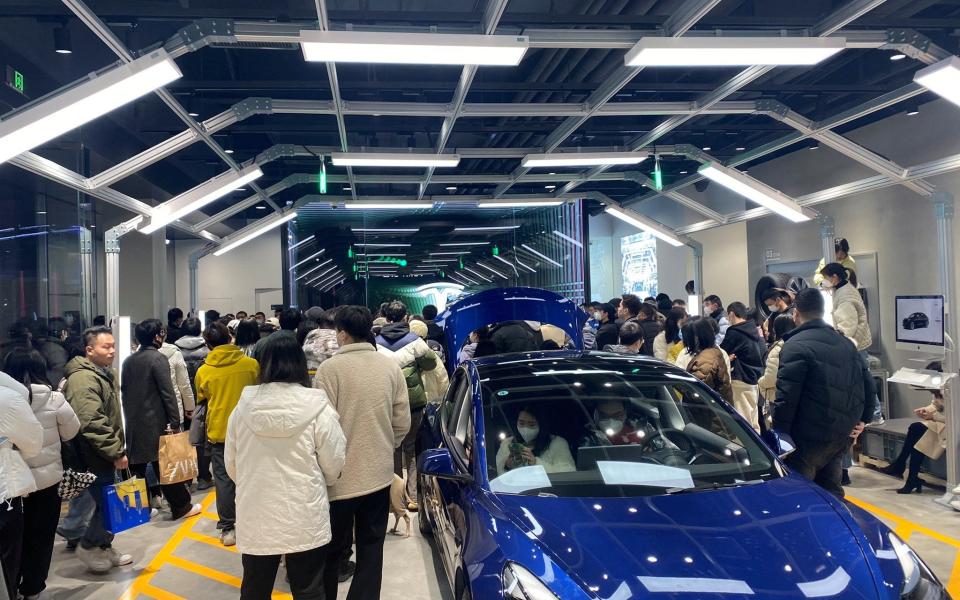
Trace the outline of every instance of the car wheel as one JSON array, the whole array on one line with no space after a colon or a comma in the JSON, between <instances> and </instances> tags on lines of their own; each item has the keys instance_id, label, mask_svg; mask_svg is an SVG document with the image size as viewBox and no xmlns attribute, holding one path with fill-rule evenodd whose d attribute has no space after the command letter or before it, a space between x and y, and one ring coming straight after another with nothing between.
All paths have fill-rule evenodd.
<instances>
[{"instance_id":1,"label":"car wheel","mask_svg":"<svg viewBox=\"0 0 960 600\"><path fill-rule=\"evenodd\" d=\"M417 517L419 532L425 537L432 537L433 533L426 514L427 508L423 499L422 488L423 482L422 479L418 481L417 492L417 503L419 508Z\"/></svg>"}]
</instances>

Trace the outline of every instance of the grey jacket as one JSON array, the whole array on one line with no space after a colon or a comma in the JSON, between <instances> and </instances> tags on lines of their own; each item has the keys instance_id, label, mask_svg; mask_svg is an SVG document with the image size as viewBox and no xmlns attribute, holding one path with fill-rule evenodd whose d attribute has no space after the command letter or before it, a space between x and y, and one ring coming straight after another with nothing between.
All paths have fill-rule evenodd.
<instances>
[{"instance_id":1,"label":"grey jacket","mask_svg":"<svg viewBox=\"0 0 960 600\"><path fill-rule=\"evenodd\" d=\"M125 360L122 367L121 376L122 401L126 427L127 454L131 464L142 464L159 460L159 440L169 425L176 432L180 427L179 405L174 392L169 363L166 357L153 346L143 346L140 350Z\"/></svg>"}]
</instances>

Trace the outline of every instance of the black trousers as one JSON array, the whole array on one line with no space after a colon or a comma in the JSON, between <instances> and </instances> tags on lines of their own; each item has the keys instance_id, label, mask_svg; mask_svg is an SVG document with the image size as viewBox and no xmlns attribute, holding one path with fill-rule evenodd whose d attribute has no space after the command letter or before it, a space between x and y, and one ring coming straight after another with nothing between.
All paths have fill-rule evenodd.
<instances>
[{"instance_id":1,"label":"black trousers","mask_svg":"<svg viewBox=\"0 0 960 600\"><path fill-rule=\"evenodd\" d=\"M61 500L57 491L58 485L55 484L31 494L23 499L23 516L24 522L22 556L19 591L24 597L39 594L45 589L61 508Z\"/></svg>"},{"instance_id":2,"label":"black trousers","mask_svg":"<svg viewBox=\"0 0 960 600\"><path fill-rule=\"evenodd\" d=\"M328 547L324 577L324 589L327 598L333 599L337 597L338 577L338 565L350 542L350 530L354 527L356 548L356 569L346 600L377 600L380 596L383 565L383 548L388 523L390 486L369 494L354 498L331 501L330 506L330 516L332 539Z\"/></svg>"},{"instance_id":3,"label":"black trousers","mask_svg":"<svg viewBox=\"0 0 960 600\"><path fill-rule=\"evenodd\" d=\"M209 454L206 449L206 442L195 447L197 451L198 465L198 480L203 480L208 482L212 482L212 476L210 468L211 459Z\"/></svg>"},{"instance_id":4,"label":"black trousers","mask_svg":"<svg viewBox=\"0 0 960 600\"><path fill-rule=\"evenodd\" d=\"M814 445L797 441L797 450L786 458L786 464L829 492L842 499L845 494L841 483L842 477L842 463L843 457L850 447L852 440L848 437L843 439Z\"/></svg>"},{"instance_id":5,"label":"black trousers","mask_svg":"<svg viewBox=\"0 0 960 600\"><path fill-rule=\"evenodd\" d=\"M0 567L2 571L7 595L11 598L17 598L17 592L21 562L24 526L22 498L18 497L9 501L9 508L6 503L0 504Z\"/></svg>"},{"instance_id":6,"label":"black trousers","mask_svg":"<svg viewBox=\"0 0 960 600\"><path fill-rule=\"evenodd\" d=\"M161 484L160 487L163 496L167 501L171 508L173 519L180 518L190 510L192 505L191 496L186 484L181 482L173 484ZM131 464L130 469L136 476L146 479L147 462L143 464ZM159 477L160 471L158 460L152 463L154 473Z\"/></svg>"},{"instance_id":7,"label":"black trousers","mask_svg":"<svg viewBox=\"0 0 960 600\"><path fill-rule=\"evenodd\" d=\"M327 545L310 550L283 555L242 555L243 575L240 600L270 600L281 558L284 557L291 590L294 600L321 600L325 599L323 582L324 576L324 566L327 559Z\"/></svg>"},{"instance_id":8,"label":"black trousers","mask_svg":"<svg viewBox=\"0 0 960 600\"><path fill-rule=\"evenodd\" d=\"M907 482L915 482L918 478L920 467L925 457L925 455L915 449L915 446L927 431L929 429L921 422L914 422L909 426L903 446L900 453L893 463L897 470L901 472L909 466Z\"/></svg>"}]
</instances>

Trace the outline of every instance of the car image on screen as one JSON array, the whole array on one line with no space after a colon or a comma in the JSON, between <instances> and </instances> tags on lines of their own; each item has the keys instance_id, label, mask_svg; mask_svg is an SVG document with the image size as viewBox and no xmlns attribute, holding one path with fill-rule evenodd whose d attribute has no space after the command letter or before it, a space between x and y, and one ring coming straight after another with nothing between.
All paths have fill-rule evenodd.
<instances>
[{"instance_id":1,"label":"car image on screen","mask_svg":"<svg viewBox=\"0 0 960 600\"><path fill-rule=\"evenodd\" d=\"M923 329L929 327L929 317L925 314L921 312L915 312L903 320L903 329L908 330Z\"/></svg>"}]
</instances>

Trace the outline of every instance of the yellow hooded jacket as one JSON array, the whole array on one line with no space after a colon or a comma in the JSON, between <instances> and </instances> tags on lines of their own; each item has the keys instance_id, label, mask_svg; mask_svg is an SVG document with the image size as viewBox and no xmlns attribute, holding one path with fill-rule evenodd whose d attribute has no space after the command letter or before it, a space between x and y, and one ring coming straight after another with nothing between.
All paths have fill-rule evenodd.
<instances>
[{"instance_id":1,"label":"yellow hooded jacket","mask_svg":"<svg viewBox=\"0 0 960 600\"><path fill-rule=\"evenodd\" d=\"M246 356L240 348L232 344L225 344L212 349L198 369L195 378L197 397L197 403L207 402L207 410L206 423L208 440L212 443L224 443L226 436L228 420L239 400L245 386L259 384L259 363L254 359Z\"/></svg>"}]
</instances>

